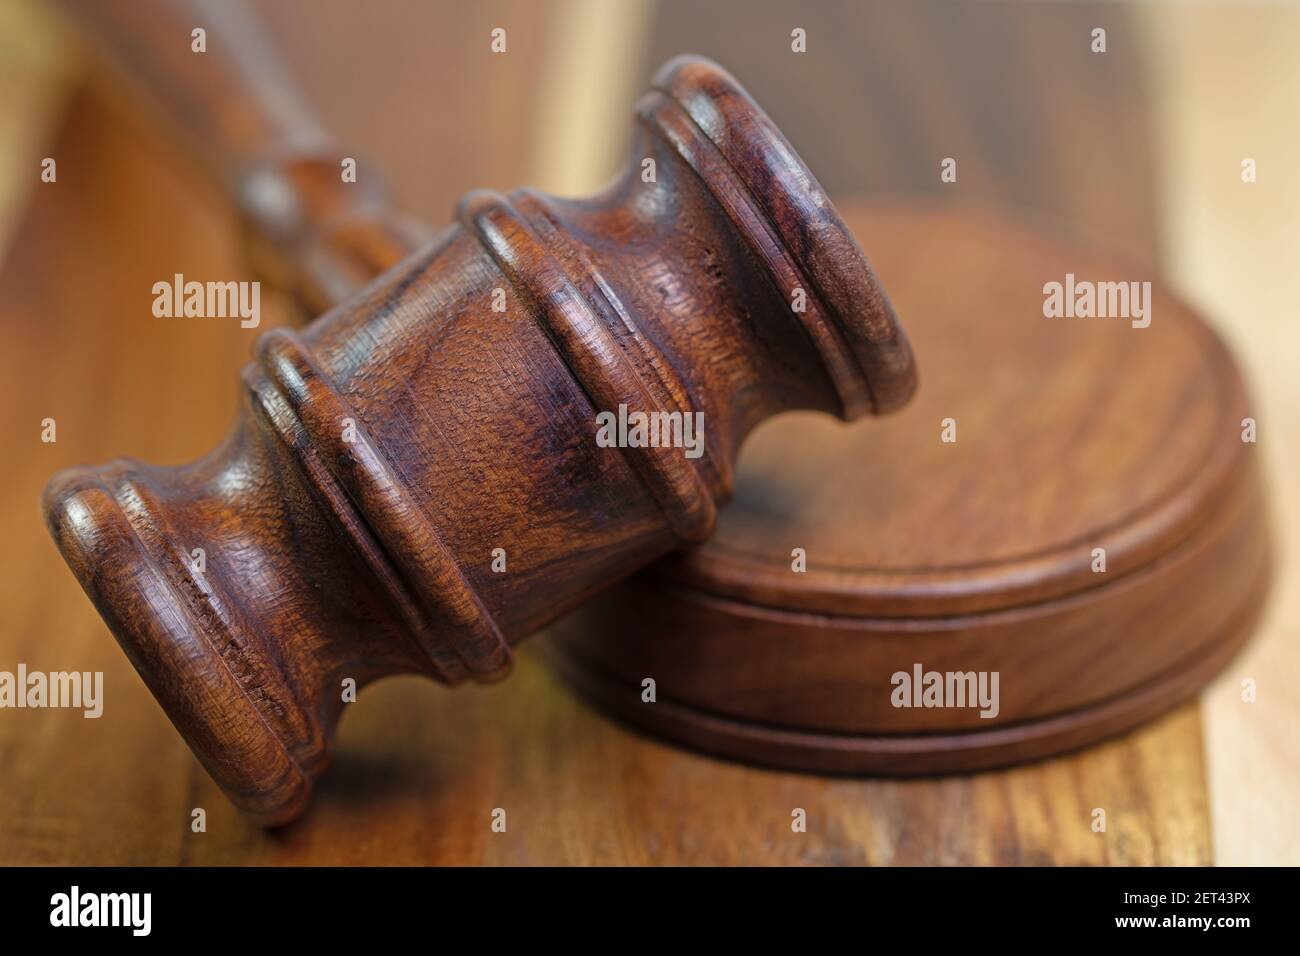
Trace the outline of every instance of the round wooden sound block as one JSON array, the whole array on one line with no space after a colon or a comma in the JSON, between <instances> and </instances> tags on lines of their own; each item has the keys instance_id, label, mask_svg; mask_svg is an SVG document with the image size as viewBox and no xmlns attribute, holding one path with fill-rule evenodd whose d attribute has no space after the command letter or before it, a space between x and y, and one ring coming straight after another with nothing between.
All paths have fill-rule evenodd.
<instances>
[{"instance_id":1,"label":"round wooden sound block","mask_svg":"<svg viewBox=\"0 0 1300 956\"><path fill-rule=\"evenodd\" d=\"M902 204L848 209L845 216L909 328L922 376L912 405L884 421L849 427L802 413L779 417L757 430L741 457L736 494L712 540L599 596L552 630L549 656L568 679L603 708L649 731L713 753L774 766L822 772L914 774L978 769L1046 756L1122 732L1187 697L1221 668L1249 634L1265 594L1269 567L1268 529L1254 444L1243 439L1243 420L1254 415L1233 359L1202 319L1153 279L1154 268L990 212ZM1082 293L1085 283L1152 282L1140 317L1045 317L1046 283Z\"/></svg>"}]
</instances>

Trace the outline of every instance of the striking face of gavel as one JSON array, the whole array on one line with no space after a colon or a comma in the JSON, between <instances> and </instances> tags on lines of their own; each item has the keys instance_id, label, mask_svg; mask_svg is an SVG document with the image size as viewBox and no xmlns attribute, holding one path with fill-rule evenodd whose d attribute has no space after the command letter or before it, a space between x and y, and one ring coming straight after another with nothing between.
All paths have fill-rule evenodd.
<instances>
[{"instance_id":1,"label":"striking face of gavel","mask_svg":"<svg viewBox=\"0 0 1300 956\"><path fill-rule=\"evenodd\" d=\"M740 442L763 419L789 409L817 409L848 419L897 407L911 395L916 379L908 345L864 258L811 175L773 125L729 75L707 61L686 57L667 64L637 108L639 134L628 170L611 188L590 200L559 200L527 190L467 195L450 229L300 333L275 328L261 336L243 378L240 418L223 447L187 467L155 468L129 461L63 472L46 489L46 518L61 551L145 681L213 777L240 808L265 825L286 822L299 813L324 766L347 691L388 673L417 672L449 684L500 677L510 665L512 645L600 590L677 547L706 538L732 486L731 470Z\"/></svg>"}]
</instances>

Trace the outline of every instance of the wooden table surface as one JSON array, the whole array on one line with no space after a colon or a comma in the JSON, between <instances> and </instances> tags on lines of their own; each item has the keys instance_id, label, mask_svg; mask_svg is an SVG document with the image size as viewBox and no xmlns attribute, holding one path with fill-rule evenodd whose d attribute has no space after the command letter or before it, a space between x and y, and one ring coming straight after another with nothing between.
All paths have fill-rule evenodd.
<instances>
[{"instance_id":1,"label":"wooden table surface","mask_svg":"<svg viewBox=\"0 0 1300 956\"><path fill-rule=\"evenodd\" d=\"M588 708L550 675L535 644L523 649L513 678L495 687L448 690L405 677L368 689L341 725L338 756L305 820L278 832L253 829L230 808L161 713L60 560L39 519L39 490L57 468L121 455L177 463L213 447L234 415L236 376L256 332L221 320L154 320L150 285L173 274L238 278L245 270L232 213L194 167L141 118L93 83L76 86L50 138L25 143L18 167L37 170L40 156L58 156L59 183L28 186L0 268L1 446L8 450L0 508L0 669L104 671L105 716L88 721L75 711L0 710L0 863L518 863L1202 864L1212 862L1297 862L1293 812L1300 758L1290 733L1296 714L1276 681L1255 710L1243 711L1233 691L1240 676L1295 675L1297 607L1284 585L1253 651L1209 695L1126 737L1073 756L999 773L923 781L850 780L763 771L698 756L631 733ZM789 5L749 3L743 28L727 33L728 9L689 18L679 2L631 5L603 16L574 3L488 5L469 14L442 7L401 7L402 30L353 14L348 31L294 32L290 4L267 7L288 58L343 141L361 143L390 173L404 206L433 223L445 222L452 198L472 186L555 185L614 168L624 137L552 110L542 127L529 121L563 90L585 89L582 63L609 62L610 37L638 51L607 84L620 102L590 106L620 124L659 54L688 48L718 58L750 86L834 193L938 192L938 158L961 155L963 195L1051 213L1155 256L1230 312L1240 275L1204 272L1197 247L1169 229L1168 207L1210 218L1219 209L1184 163L1173 199L1164 173L1181 140L1202 135L1209 118L1183 110L1152 115L1149 104L1222 29L1211 13L1180 21L1154 67L1137 57L1138 42L1170 25L1106 9L1115 57L1099 70L1078 42L1096 15L1072 6L908 4L863 7L847 26L826 9L799 15L826 56L801 63L789 83L763 65L789 34ZM1249 360L1281 449L1300 438L1300 401L1284 358L1297 344L1295 330L1234 318L1228 331ZM1286 582L1297 527L1298 472L1273 468ZM1234 126L1283 175L1297 161L1263 116L1248 112ZM489 61L437 18L474 37L504 19L517 39L509 56ZM434 97L415 124L409 93L453 76L481 98ZM1295 188L1259 197L1270 243L1279 243L1278 211L1300 207ZM437 51L385 51L396 34L437 36ZM389 92L368 106L347 90L363 74ZM1122 149L1069 118L1102 115ZM293 319L287 303L263 300L264 326ZM346 79L330 69L345 41L358 67ZM1281 40L1260 52L1260 70L1286 60ZM58 443L40 443L41 419L57 419ZM791 809L807 810L807 833L791 832ZM193 808L206 809L207 832L191 831ZM1091 831L1093 808L1106 809L1107 832ZM1262 28L1294 37L1295 17ZM506 833L491 831L494 809L507 811ZM1255 36L1236 36L1242 64ZM952 40L952 16L970 40Z\"/></svg>"}]
</instances>

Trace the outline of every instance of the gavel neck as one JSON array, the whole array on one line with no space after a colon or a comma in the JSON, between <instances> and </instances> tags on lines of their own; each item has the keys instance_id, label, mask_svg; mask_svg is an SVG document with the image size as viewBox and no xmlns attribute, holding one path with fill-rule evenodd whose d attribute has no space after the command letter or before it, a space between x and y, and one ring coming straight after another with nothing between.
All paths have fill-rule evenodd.
<instances>
[{"instance_id":1,"label":"gavel neck","mask_svg":"<svg viewBox=\"0 0 1300 956\"><path fill-rule=\"evenodd\" d=\"M356 158L327 147L308 153L276 153L240 170L232 190L238 198L250 263L271 286L290 294L310 317L330 310L433 238L430 228L393 209L386 186L372 169L366 168L364 178L357 179Z\"/></svg>"}]
</instances>

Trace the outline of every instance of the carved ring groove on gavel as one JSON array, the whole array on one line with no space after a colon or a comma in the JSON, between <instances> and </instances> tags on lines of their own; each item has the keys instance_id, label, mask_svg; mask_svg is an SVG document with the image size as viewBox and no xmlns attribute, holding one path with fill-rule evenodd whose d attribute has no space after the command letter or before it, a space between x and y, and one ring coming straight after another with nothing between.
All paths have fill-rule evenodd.
<instances>
[{"instance_id":1,"label":"carved ring groove on gavel","mask_svg":"<svg viewBox=\"0 0 1300 956\"><path fill-rule=\"evenodd\" d=\"M61 551L134 664L204 765L236 805L263 824L285 823L300 812L327 759L347 677L360 685L386 674L415 671L449 684L497 678L509 668L512 645L600 590L673 549L706 538L732 487L731 469L741 440L763 419L787 409L815 409L849 418L902 405L916 386L910 349L863 256L814 179L775 127L730 76L705 60L681 57L665 66L637 108L638 136L629 168L606 192L588 200L560 200L529 191L469 194L458 206L456 225L299 333L277 328L262 334L243 376L239 421L222 447L187 467L153 468L127 460L61 473L45 491L46 518ZM599 413L621 408L666 421L703 414L703 454L645 441L604 448L596 440Z\"/></svg>"}]
</instances>

